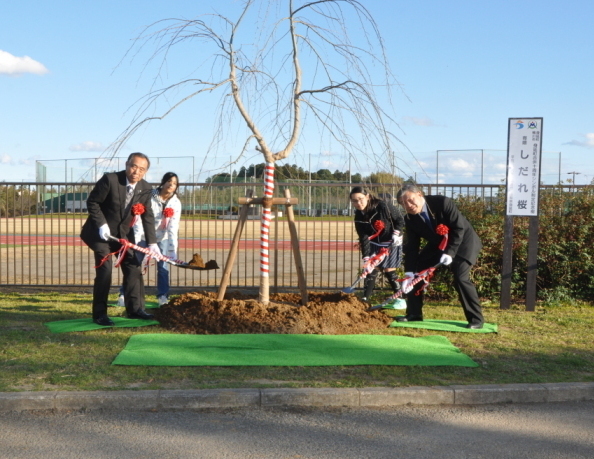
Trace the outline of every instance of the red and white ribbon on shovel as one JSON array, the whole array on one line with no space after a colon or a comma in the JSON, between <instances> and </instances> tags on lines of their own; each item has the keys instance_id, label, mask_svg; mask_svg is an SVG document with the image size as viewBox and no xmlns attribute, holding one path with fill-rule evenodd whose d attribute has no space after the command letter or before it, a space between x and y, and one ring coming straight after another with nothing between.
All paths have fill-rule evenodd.
<instances>
[{"instance_id":1,"label":"red and white ribbon on shovel","mask_svg":"<svg viewBox=\"0 0 594 459\"><path fill-rule=\"evenodd\" d=\"M420 293L426 289L430 281L434 275L436 269L444 263L439 263L432 267L426 269L420 272L415 274L415 278L411 282L411 287L417 284L423 280L424 284L414 295L420 295ZM391 302L396 299L401 297L403 293L402 289L396 292L385 300L381 304L373 306L367 309L367 311L372 311L380 309L386 306ZM398 282L401 282L405 279L398 279Z\"/></svg>"},{"instance_id":2,"label":"red and white ribbon on shovel","mask_svg":"<svg viewBox=\"0 0 594 459\"><path fill-rule=\"evenodd\" d=\"M364 264L362 273L353 284L349 287L342 289L342 293L353 293L358 283L363 279L370 273L385 259L389 252L388 248L382 247L377 254L372 257Z\"/></svg>"},{"instance_id":3,"label":"red and white ribbon on shovel","mask_svg":"<svg viewBox=\"0 0 594 459\"><path fill-rule=\"evenodd\" d=\"M102 259L99 265L94 268L97 268L104 264L106 260L112 256L117 254L117 259L114 267L119 267L123 261L127 250L130 248L143 253L148 257L159 261L163 261L173 265L180 266L188 265L187 263L181 260L171 258L152 251L147 248L136 245L124 239L119 239L110 235L111 240L117 241L121 244L121 248L116 251L109 254Z\"/></svg>"}]
</instances>

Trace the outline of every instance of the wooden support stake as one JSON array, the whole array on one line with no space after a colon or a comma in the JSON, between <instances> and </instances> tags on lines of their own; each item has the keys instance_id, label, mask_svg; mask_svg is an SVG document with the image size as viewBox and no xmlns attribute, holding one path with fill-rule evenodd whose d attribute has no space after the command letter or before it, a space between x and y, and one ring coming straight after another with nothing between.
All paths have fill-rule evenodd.
<instances>
[{"instance_id":1,"label":"wooden support stake","mask_svg":"<svg viewBox=\"0 0 594 459\"><path fill-rule=\"evenodd\" d=\"M235 231L232 243L221 280L218 292L217 299L219 301L223 300L225 295L227 286L229 285L231 273L238 250L239 242L247 219L249 207L249 203L244 203L241 207L238 220L238 224ZM254 190L247 190L247 198L251 198Z\"/></svg>"},{"instance_id":2,"label":"wooden support stake","mask_svg":"<svg viewBox=\"0 0 594 459\"><path fill-rule=\"evenodd\" d=\"M308 295L306 281L299 246L299 240L296 227L292 205L298 203L298 198L291 198L290 190L286 189L285 194L286 198L273 198L272 203L278 205L285 205L287 214L293 256L295 262L299 288L301 293L301 305L307 305ZM230 276L237 253L240 239L247 217L249 205L254 204L262 204L262 198L252 198L253 190L248 190L246 198L239 198L239 202L242 206L234 236L219 288L217 299L223 300L230 281ZM266 292L269 288L269 277L261 277L260 281L261 291L264 286ZM276 233L278 238L278 226L276 226Z\"/></svg>"},{"instance_id":3,"label":"wooden support stake","mask_svg":"<svg viewBox=\"0 0 594 459\"><path fill-rule=\"evenodd\" d=\"M290 204L285 204L286 208L288 224L291 238L292 250L296 267L296 270L298 278L298 285L301 292L301 305L307 305L308 299L308 295L304 271L300 252L298 235L296 227L292 205ZM285 189L285 196L289 202L291 198L291 194L289 189Z\"/></svg>"},{"instance_id":4,"label":"wooden support stake","mask_svg":"<svg viewBox=\"0 0 594 459\"><path fill-rule=\"evenodd\" d=\"M278 226L278 208L275 209L276 214L274 220L275 235L274 240L274 293L277 294L279 293L278 288L278 273L279 269L278 256L278 241L279 235Z\"/></svg>"},{"instance_id":5,"label":"wooden support stake","mask_svg":"<svg viewBox=\"0 0 594 459\"><path fill-rule=\"evenodd\" d=\"M269 202L273 205L291 205L298 204L298 198L272 198ZM262 205L264 197L258 197L254 198L250 197L241 197L237 200L240 205L247 204L255 204Z\"/></svg>"}]
</instances>

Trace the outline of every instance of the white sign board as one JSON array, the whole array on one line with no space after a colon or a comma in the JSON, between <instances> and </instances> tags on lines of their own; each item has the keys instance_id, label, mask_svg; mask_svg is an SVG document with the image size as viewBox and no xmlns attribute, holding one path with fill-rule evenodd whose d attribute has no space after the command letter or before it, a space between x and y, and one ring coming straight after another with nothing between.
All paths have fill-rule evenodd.
<instances>
[{"instance_id":1,"label":"white sign board","mask_svg":"<svg viewBox=\"0 0 594 459\"><path fill-rule=\"evenodd\" d=\"M510 118L508 128L508 147L506 193L506 216L537 216L539 208L540 172L542 145L541 147L543 118Z\"/></svg>"}]
</instances>

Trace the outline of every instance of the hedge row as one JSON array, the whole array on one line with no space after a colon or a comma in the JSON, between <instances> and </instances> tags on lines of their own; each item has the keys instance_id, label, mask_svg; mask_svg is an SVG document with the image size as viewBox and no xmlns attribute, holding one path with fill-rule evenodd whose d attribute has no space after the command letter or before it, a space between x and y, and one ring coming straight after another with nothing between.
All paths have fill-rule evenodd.
<instances>
[{"instance_id":1,"label":"hedge row","mask_svg":"<svg viewBox=\"0 0 594 459\"><path fill-rule=\"evenodd\" d=\"M589 301L594 300L594 187L586 187L574 192L551 189L541 192L539 212L539 236L537 285L538 299L548 301L576 299ZM498 301L500 296L504 229L505 190L501 189L498 197L488 203L480 198L461 196L455 199L459 208L472 224L483 242L483 250L472 275L481 297ZM527 266L528 228L529 217L514 217L513 238L513 249L512 296L520 298L525 297ZM429 296L442 299L456 298L449 271L441 269L431 286Z\"/></svg>"}]
</instances>

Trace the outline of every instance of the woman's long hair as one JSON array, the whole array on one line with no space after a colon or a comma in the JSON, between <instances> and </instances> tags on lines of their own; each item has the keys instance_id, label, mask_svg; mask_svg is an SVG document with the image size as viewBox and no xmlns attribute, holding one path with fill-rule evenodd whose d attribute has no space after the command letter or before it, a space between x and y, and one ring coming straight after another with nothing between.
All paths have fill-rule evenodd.
<instances>
[{"instance_id":1,"label":"woman's long hair","mask_svg":"<svg viewBox=\"0 0 594 459\"><path fill-rule=\"evenodd\" d=\"M176 178L176 187L174 192L172 196L177 194L177 192L179 185L179 180L178 175L172 172L168 172L163 175L160 185L157 188L157 190L160 194L165 183L169 181L172 178Z\"/></svg>"},{"instance_id":2,"label":"woman's long hair","mask_svg":"<svg viewBox=\"0 0 594 459\"><path fill-rule=\"evenodd\" d=\"M352 188L352 189L349 195L349 200L353 194L361 194L365 195L368 199L367 205L363 211L368 212L374 210L377 206L380 200L380 199L371 193L366 189L360 186L356 186Z\"/></svg>"}]
</instances>

